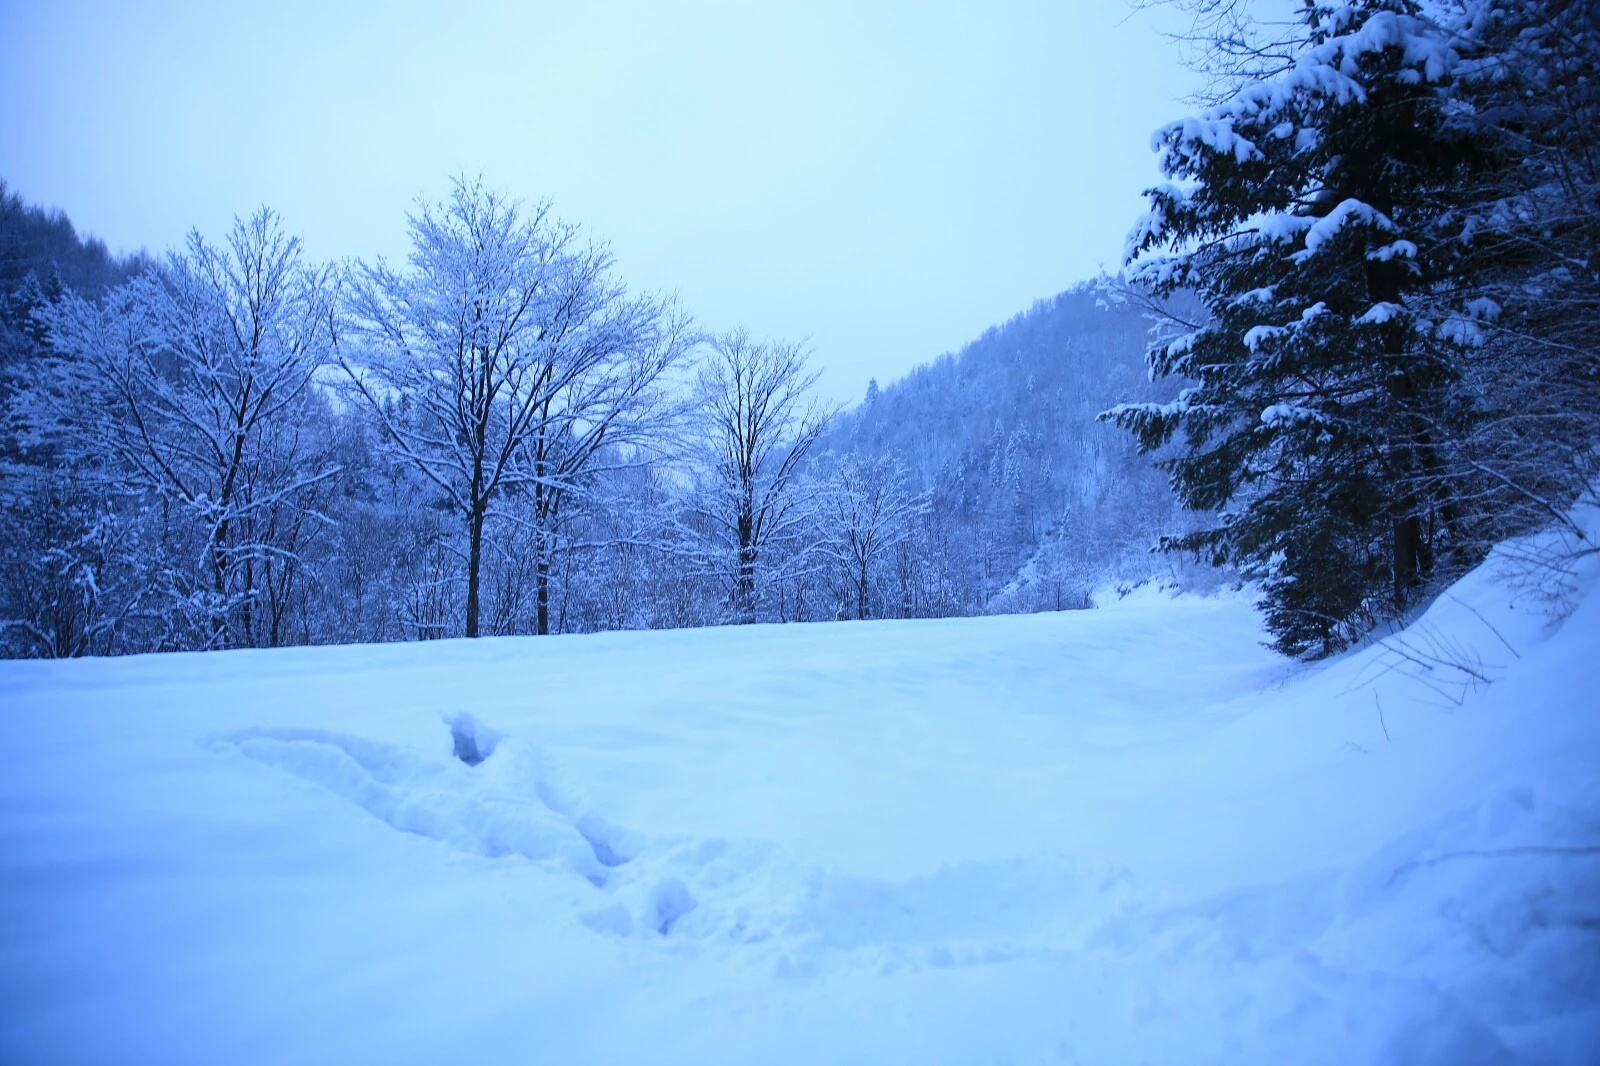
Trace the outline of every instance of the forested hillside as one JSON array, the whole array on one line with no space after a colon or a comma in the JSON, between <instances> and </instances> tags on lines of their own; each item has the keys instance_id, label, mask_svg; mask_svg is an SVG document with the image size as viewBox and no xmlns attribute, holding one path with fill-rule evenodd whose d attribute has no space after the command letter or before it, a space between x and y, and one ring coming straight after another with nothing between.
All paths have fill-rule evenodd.
<instances>
[{"instance_id":1,"label":"forested hillside","mask_svg":"<svg viewBox=\"0 0 1600 1066\"><path fill-rule=\"evenodd\" d=\"M70 289L96 299L144 266L142 256L119 260L96 238L80 236L64 213L29 205L0 178L0 397L9 397L14 388L29 377L27 363L46 351L44 327L33 315ZM11 458L14 444L4 457Z\"/></svg>"},{"instance_id":2,"label":"forested hillside","mask_svg":"<svg viewBox=\"0 0 1600 1066\"><path fill-rule=\"evenodd\" d=\"M1148 550L1181 519L1163 476L1126 436L1097 421L1099 413L1123 398L1170 399L1178 387L1171 383L1150 384L1143 359L1152 323L1139 306L1101 296L1102 286L1086 284L1047 300L984 334L956 354L944 356L883 389L872 386L864 402L841 417L824 444L842 453L895 458L905 463L914 489L927 493L929 506L916 539L906 548L907 565L938 570L943 580L923 583L932 613L971 614L995 610L1056 609L1085 606L1094 587L1109 580L1139 578L1180 565L1178 560L1152 558Z\"/></svg>"}]
</instances>

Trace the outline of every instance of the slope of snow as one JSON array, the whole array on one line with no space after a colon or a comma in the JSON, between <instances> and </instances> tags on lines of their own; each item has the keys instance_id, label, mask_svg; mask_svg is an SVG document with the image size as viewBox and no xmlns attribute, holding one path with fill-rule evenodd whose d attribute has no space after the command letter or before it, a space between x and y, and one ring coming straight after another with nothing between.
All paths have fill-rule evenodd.
<instances>
[{"instance_id":1,"label":"slope of snow","mask_svg":"<svg viewBox=\"0 0 1600 1066\"><path fill-rule=\"evenodd\" d=\"M1248 601L1142 593L1088 612L962 620L830 624L0 665L0 1062L24 1064L465 1063L1590 1063L1600 1041L1600 603L1594 558L1574 572L1570 612L1558 624L1507 585L1497 560L1464 579L1406 632L1325 665L1300 667L1270 656Z\"/></svg>"}]
</instances>

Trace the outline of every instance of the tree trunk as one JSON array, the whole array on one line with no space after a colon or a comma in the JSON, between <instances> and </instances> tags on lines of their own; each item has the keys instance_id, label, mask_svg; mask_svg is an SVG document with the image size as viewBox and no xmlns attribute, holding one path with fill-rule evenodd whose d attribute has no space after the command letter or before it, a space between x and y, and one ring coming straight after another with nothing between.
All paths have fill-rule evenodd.
<instances>
[{"instance_id":1,"label":"tree trunk","mask_svg":"<svg viewBox=\"0 0 1600 1066\"><path fill-rule=\"evenodd\" d=\"M1396 517L1393 530L1394 582L1394 604L1397 611L1403 611L1409 602L1411 589L1417 584L1420 567L1420 520L1413 514Z\"/></svg>"},{"instance_id":2,"label":"tree trunk","mask_svg":"<svg viewBox=\"0 0 1600 1066\"><path fill-rule=\"evenodd\" d=\"M755 581L756 551L753 547L741 545L739 555L736 596L740 624L749 624L756 622Z\"/></svg>"},{"instance_id":3,"label":"tree trunk","mask_svg":"<svg viewBox=\"0 0 1600 1066\"><path fill-rule=\"evenodd\" d=\"M1388 453L1386 458L1391 536L1392 595L1394 608L1398 613L1407 607L1412 589L1422 581L1422 531L1417 494L1417 474L1419 430L1416 410L1417 386L1403 367L1406 339L1403 330L1390 326L1383 350L1390 369L1387 381L1389 408L1386 426ZM1401 303L1403 268L1387 261L1367 263L1368 295L1375 301Z\"/></svg>"},{"instance_id":4,"label":"tree trunk","mask_svg":"<svg viewBox=\"0 0 1600 1066\"><path fill-rule=\"evenodd\" d=\"M1407 607L1413 590L1423 579L1422 527L1416 490L1418 438L1413 407L1416 390L1410 379L1401 371L1391 373L1389 384L1391 406L1388 435L1388 475L1390 496L1392 591L1394 609L1399 613Z\"/></svg>"},{"instance_id":5,"label":"tree trunk","mask_svg":"<svg viewBox=\"0 0 1600 1066\"><path fill-rule=\"evenodd\" d=\"M471 638L479 637L481 563L482 557L482 537L486 513L486 504L482 501L475 501L469 519L468 587L467 595L465 636Z\"/></svg>"},{"instance_id":6,"label":"tree trunk","mask_svg":"<svg viewBox=\"0 0 1600 1066\"><path fill-rule=\"evenodd\" d=\"M868 602L869 583L866 564L863 562L857 577L857 605L856 616L857 620L863 620L869 617Z\"/></svg>"},{"instance_id":7,"label":"tree trunk","mask_svg":"<svg viewBox=\"0 0 1600 1066\"><path fill-rule=\"evenodd\" d=\"M738 620L742 625L756 622L755 583L755 571L757 559L757 551L754 545L754 514L749 502L750 492L746 488L746 505L739 517L737 526L738 542L738 566L735 595Z\"/></svg>"},{"instance_id":8,"label":"tree trunk","mask_svg":"<svg viewBox=\"0 0 1600 1066\"><path fill-rule=\"evenodd\" d=\"M227 611L225 605L227 600L226 589L226 556L220 540L213 543L212 550L213 585L217 600L217 612L212 623L213 647L227 648L229 644Z\"/></svg>"},{"instance_id":9,"label":"tree trunk","mask_svg":"<svg viewBox=\"0 0 1600 1066\"><path fill-rule=\"evenodd\" d=\"M253 599L255 587L254 556L246 556L244 571L244 583L242 609L242 631L244 646L256 647L256 636L254 632L254 624Z\"/></svg>"},{"instance_id":10,"label":"tree trunk","mask_svg":"<svg viewBox=\"0 0 1600 1066\"><path fill-rule=\"evenodd\" d=\"M550 569L548 546L542 535L536 538L536 547L537 555L535 567L536 593L536 635L548 635L550 631L549 601Z\"/></svg>"}]
</instances>

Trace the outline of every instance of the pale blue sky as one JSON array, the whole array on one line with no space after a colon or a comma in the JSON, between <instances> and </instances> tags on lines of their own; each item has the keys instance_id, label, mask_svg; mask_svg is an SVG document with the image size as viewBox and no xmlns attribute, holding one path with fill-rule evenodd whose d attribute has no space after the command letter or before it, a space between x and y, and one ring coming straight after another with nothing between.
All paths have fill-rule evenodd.
<instances>
[{"instance_id":1,"label":"pale blue sky","mask_svg":"<svg viewBox=\"0 0 1600 1066\"><path fill-rule=\"evenodd\" d=\"M0 0L0 176L28 200L58 206L117 250L168 248L193 226L215 236L235 214L271 204L319 257L403 255L405 212L418 195L439 196L453 173L478 174L517 197L553 200L557 213L609 242L633 287L673 290L708 329L744 324L763 336L810 339L829 394L854 400L872 375L886 382L1116 260L1145 186L1157 178L1149 145L1152 128L1182 114L1192 79L1149 19L1118 0L957 4L649 2L453 4L260 3L110 4Z\"/></svg>"}]
</instances>

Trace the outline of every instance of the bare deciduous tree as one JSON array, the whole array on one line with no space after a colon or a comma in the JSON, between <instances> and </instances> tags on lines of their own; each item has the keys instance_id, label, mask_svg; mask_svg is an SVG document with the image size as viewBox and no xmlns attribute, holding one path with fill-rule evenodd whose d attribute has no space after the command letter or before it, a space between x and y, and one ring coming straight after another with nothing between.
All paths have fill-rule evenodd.
<instances>
[{"instance_id":1,"label":"bare deciduous tree","mask_svg":"<svg viewBox=\"0 0 1600 1066\"><path fill-rule=\"evenodd\" d=\"M913 534L916 519L928 510L927 494L910 492L906 464L896 457L847 455L833 463L822 475L823 487L820 516L827 527L821 550L837 565L853 594L856 619L870 618L870 592L874 572L889 553Z\"/></svg>"},{"instance_id":2,"label":"bare deciduous tree","mask_svg":"<svg viewBox=\"0 0 1600 1066\"><path fill-rule=\"evenodd\" d=\"M480 633L482 572L488 521L509 516L510 501L531 498L535 529L552 532L563 501L606 442L624 439L646 422L656 380L684 351L685 328L666 301L629 297L607 275L612 259L603 248L579 244L576 228L555 221L543 203L528 210L477 183L458 180L444 204L423 206L412 216L410 270L400 274L382 263L358 269L352 297L356 345L342 357L351 388L380 424L387 444L435 485L465 522L467 533L465 635ZM536 541L547 590L550 543Z\"/></svg>"},{"instance_id":3,"label":"bare deciduous tree","mask_svg":"<svg viewBox=\"0 0 1600 1066\"><path fill-rule=\"evenodd\" d=\"M540 404L535 425L524 446L536 476L530 490L534 559L535 633L550 633L550 595L554 555L563 546L562 525L574 508L584 502L599 474L639 462L674 418L676 408L659 387L664 375L681 361L695 342L687 317L678 312L670 300L646 296L630 298L622 286L605 278L610 257L592 254L561 280L564 292L548 322L544 349L546 375L555 380L562 365L577 362L587 365L586 373L566 377L565 386L547 392Z\"/></svg>"},{"instance_id":4,"label":"bare deciduous tree","mask_svg":"<svg viewBox=\"0 0 1600 1066\"><path fill-rule=\"evenodd\" d=\"M713 338L698 378L699 443L705 481L694 505L712 550L731 575L731 602L738 622L755 622L758 599L758 572L764 552L800 528L804 499L796 489L801 465L834 412L809 395L817 375L807 370L805 350L798 344L756 342L742 328Z\"/></svg>"},{"instance_id":5,"label":"bare deciduous tree","mask_svg":"<svg viewBox=\"0 0 1600 1066\"><path fill-rule=\"evenodd\" d=\"M175 551L198 553L194 572L177 566L170 571L169 606L201 623L212 647L270 642L273 633L258 617L266 581L297 581L300 543L320 517L314 511L317 486L337 471L318 447L311 382L330 356L334 307L329 271L304 265L299 241L284 232L278 216L264 209L236 224L221 248L192 233L186 250L108 294L102 307L69 293L43 313L58 360L47 388L38 393L41 417L69 454L82 455L160 499L177 519Z\"/></svg>"}]
</instances>

